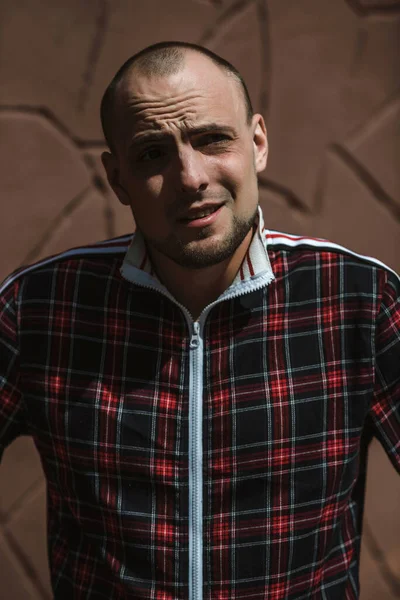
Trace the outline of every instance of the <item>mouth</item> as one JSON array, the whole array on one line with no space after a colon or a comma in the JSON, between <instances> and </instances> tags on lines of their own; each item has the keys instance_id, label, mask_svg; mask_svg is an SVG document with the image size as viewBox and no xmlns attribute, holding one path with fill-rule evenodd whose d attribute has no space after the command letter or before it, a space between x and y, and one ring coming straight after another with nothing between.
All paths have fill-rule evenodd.
<instances>
[{"instance_id":1,"label":"mouth","mask_svg":"<svg viewBox=\"0 0 400 600\"><path fill-rule=\"evenodd\" d=\"M194 210L188 211L187 215L178 220L179 222L187 226L192 227L203 227L209 225L214 222L220 213L224 205L211 206L207 206Z\"/></svg>"}]
</instances>

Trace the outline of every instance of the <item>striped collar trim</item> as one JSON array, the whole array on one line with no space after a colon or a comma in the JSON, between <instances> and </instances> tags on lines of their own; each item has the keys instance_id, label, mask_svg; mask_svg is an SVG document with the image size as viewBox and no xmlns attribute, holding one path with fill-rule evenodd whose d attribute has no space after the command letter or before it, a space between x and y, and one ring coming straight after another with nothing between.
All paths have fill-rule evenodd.
<instances>
[{"instance_id":1,"label":"striped collar trim","mask_svg":"<svg viewBox=\"0 0 400 600\"><path fill-rule=\"evenodd\" d=\"M265 273L269 274L271 280L274 278L268 254L264 222L262 211L259 205L256 226L257 228L245 257L235 278L230 287L252 280ZM143 274L147 274L145 278L149 283L152 279L158 288L162 285L152 266L143 236L139 230L136 230L131 244L124 259L121 269L121 273L124 278L132 282L143 282Z\"/></svg>"},{"instance_id":2,"label":"striped collar trim","mask_svg":"<svg viewBox=\"0 0 400 600\"><path fill-rule=\"evenodd\" d=\"M133 233L125 235L84 246L72 248L57 254L49 256L34 263L29 265L20 267L14 271L0 283L0 295L9 286L22 277L40 268L69 259L80 259L89 256L125 254L131 242Z\"/></svg>"},{"instance_id":3,"label":"striped collar trim","mask_svg":"<svg viewBox=\"0 0 400 600\"><path fill-rule=\"evenodd\" d=\"M377 268L381 268L393 274L400 280L400 275L394 269L378 259L371 256L358 253L346 247L322 238L289 234L273 230L266 230L266 245L271 249L275 247L294 249L303 247L312 248L321 252L324 251L351 256Z\"/></svg>"},{"instance_id":4,"label":"striped collar trim","mask_svg":"<svg viewBox=\"0 0 400 600\"><path fill-rule=\"evenodd\" d=\"M250 280L268 270L272 275L272 269L268 255L267 246L265 235L265 229L262 211L260 206L258 207L257 228L245 257L232 284L233 285Z\"/></svg>"},{"instance_id":5,"label":"striped collar trim","mask_svg":"<svg viewBox=\"0 0 400 600\"><path fill-rule=\"evenodd\" d=\"M132 278L127 275L132 272L132 269L138 270L152 277L159 283L160 282L152 266L142 233L139 229L136 229L131 243L125 256L121 269L121 274L127 279L132 280Z\"/></svg>"}]
</instances>

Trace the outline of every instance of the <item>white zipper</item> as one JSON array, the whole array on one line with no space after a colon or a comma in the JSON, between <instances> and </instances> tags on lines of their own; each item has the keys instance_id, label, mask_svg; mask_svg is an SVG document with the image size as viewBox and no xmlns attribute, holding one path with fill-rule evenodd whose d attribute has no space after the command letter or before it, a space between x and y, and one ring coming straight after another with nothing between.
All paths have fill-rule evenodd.
<instances>
[{"instance_id":1,"label":"white zipper","mask_svg":"<svg viewBox=\"0 0 400 600\"><path fill-rule=\"evenodd\" d=\"M193 324L193 330L190 342L190 383L189 406L189 600L202 600L203 578L203 469L202 465L203 457L202 441L203 381L203 342L200 332L200 324L196 320Z\"/></svg>"},{"instance_id":2,"label":"white zipper","mask_svg":"<svg viewBox=\"0 0 400 600\"><path fill-rule=\"evenodd\" d=\"M189 346L190 367L189 372L189 460L189 591L188 600L203 600L203 464L202 432L203 410L203 348L202 327L208 313L212 307L222 301L250 293L268 284L274 278L267 274L263 275L242 286L238 286L233 292L228 289L215 301L205 307L201 313L198 321L193 321L193 317L186 307L179 303L168 291L149 283L130 279L121 271L125 279L135 284L161 293L182 309L188 324L191 335Z\"/></svg>"}]
</instances>

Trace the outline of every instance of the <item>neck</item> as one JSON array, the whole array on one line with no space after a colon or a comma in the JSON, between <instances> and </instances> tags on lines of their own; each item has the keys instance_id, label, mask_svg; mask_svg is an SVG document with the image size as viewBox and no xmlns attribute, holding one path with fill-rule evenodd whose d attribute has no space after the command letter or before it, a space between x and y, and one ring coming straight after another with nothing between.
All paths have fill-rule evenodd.
<instances>
[{"instance_id":1,"label":"neck","mask_svg":"<svg viewBox=\"0 0 400 600\"><path fill-rule=\"evenodd\" d=\"M198 269L192 269L179 265L167 257L154 250L149 248L149 252L153 266L159 278L165 286L178 301L187 308L196 321L204 308L219 297L232 283L249 248L253 235L253 228L248 233L243 241L231 257L215 265Z\"/></svg>"}]
</instances>

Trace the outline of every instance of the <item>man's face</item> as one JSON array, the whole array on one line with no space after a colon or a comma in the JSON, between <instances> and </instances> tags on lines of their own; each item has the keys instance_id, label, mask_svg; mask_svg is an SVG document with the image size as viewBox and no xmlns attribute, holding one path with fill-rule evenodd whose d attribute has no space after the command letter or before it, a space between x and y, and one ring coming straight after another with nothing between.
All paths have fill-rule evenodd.
<instances>
[{"instance_id":1,"label":"man's face","mask_svg":"<svg viewBox=\"0 0 400 600\"><path fill-rule=\"evenodd\" d=\"M232 256L252 227L257 212L258 198L257 175L266 166L267 146L264 121L260 115L254 115L251 125L247 123L243 97L237 81L227 75L205 57L193 53L186 56L184 68L174 75L152 78L137 76L133 84L128 78L121 84L116 101L115 133L116 147L114 156L107 154L103 159L111 185L122 203L130 205L137 225L144 237L151 253L160 253L177 263L188 268L199 268L216 264Z\"/></svg>"}]
</instances>

